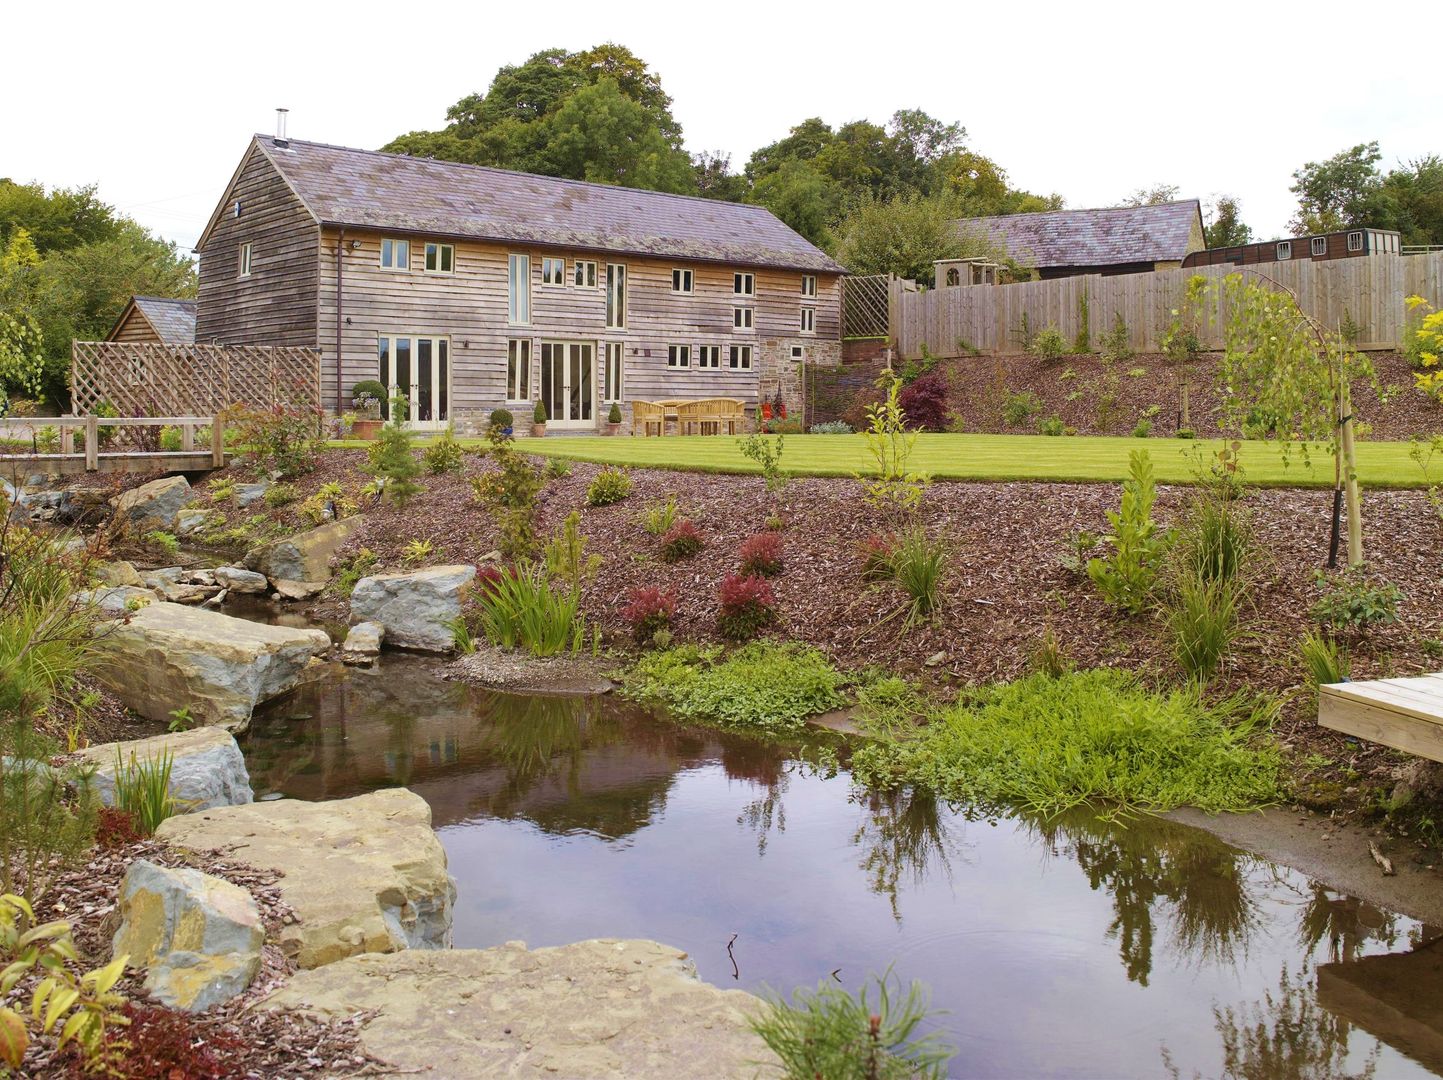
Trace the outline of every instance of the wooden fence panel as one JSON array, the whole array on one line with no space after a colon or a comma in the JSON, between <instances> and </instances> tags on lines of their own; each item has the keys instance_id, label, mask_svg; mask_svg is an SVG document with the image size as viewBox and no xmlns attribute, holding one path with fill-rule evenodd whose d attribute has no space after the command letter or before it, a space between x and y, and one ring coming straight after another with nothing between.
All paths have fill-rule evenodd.
<instances>
[{"instance_id":1,"label":"wooden fence panel","mask_svg":"<svg viewBox=\"0 0 1443 1080\"><path fill-rule=\"evenodd\" d=\"M1183 302L1188 281L1196 275L1215 281L1237 271L1233 266L1222 265L1113 276L1090 275L1010 284L943 287L925 291L891 290L894 345L902 358L917 359L924 344L933 355L955 358L972 350L993 354L1020 353L1024 314L1033 334L1054 326L1071 345L1080 330L1080 299L1087 295L1090 337L1094 348L1120 312L1127 324L1135 351L1158 352L1175 311ZM1436 307L1443 307L1443 252L1406 256L1390 254L1315 262L1307 258L1249 268L1252 273L1295 291L1304 310L1327 327L1338 328L1349 318L1360 328L1359 346L1368 349L1397 349L1407 333L1404 297L1419 294ZM1220 348L1227 314L1223 303L1215 316L1206 319L1199 335L1207 348Z\"/></svg>"},{"instance_id":2,"label":"wooden fence panel","mask_svg":"<svg viewBox=\"0 0 1443 1080\"><path fill-rule=\"evenodd\" d=\"M72 413L80 415L98 412L105 405L124 417L214 415L239 402L262 408L280 402L308 404L321 409L320 355L317 350L300 347L241 346L75 341L72 348Z\"/></svg>"}]
</instances>

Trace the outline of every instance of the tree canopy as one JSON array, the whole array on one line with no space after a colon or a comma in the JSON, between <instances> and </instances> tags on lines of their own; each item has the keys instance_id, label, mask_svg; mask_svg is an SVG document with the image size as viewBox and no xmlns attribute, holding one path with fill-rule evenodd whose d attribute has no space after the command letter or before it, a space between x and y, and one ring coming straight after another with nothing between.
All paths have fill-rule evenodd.
<instances>
[{"instance_id":1,"label":"tree canopy","mask_svg":"<svg viewBox=\"0 0 1443 1080\"><path fill-rule=\"evenodd\" d=\"M1215 196L1207 211L1207 218L1204 229L1206 247L1215 248L1245 245L1253 241L1252 229L1241 220L1240 201L1232 195L1220 194Z\"/></svg>"},{"instance_id":2,"label":"tree canopy","mask_svg":"<svg viewBox=\"0 0 1443 1080\"><path fill-rule=\"evenodd\" d=\"M1396 229L1405 244L1443 244L1443 157L1433 154L1401 164L1385 173L1378 167L1383 158L1377 140L1345 149L1322 161L1309 162L1293 173L1294 183L1290 190L1298 197L1298 209L1289 226L1298 234L1325 232L1357 228Z\"/></svg>"}]
</instances>

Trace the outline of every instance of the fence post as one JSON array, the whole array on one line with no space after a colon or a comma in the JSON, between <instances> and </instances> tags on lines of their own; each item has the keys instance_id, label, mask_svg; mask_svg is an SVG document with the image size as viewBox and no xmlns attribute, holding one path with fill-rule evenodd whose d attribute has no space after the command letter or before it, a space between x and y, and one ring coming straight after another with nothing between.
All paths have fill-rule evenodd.
<instances>
[{"instance_id":1,"label":"fence post","mask_svg":"<svg viewBox=\"0 0 1443 1080\"><path fill-rule=\"evenodd\" d=\"M224 452L224 426L222 414L218 413L212 417L211 426L211 445L212 467L217 469L223 468L225 463Z\"/></svg>"},{"instance_id":2,"label":"fence post","mask_svg":"<svg viewBox=\"0 0 1443 1080\"><path fill-rule=\"evenodd\" d=\"M181 434L182 450L185 452L194 452L194 441L195 429L192 423L186 422L181 425Z\"/></svg>"},{"instance_id":3,"label":"fence post","mask_svg":"<svg viewBox=\"0 0 1443 1080\"><path fill-rule=\"evenodd\" d=\"M85 467L87 471L98 471L99 466L98 461L99 448L98 431L98 417L92 412L86 416L85 431Z\"/></svg>"}]
</instances>

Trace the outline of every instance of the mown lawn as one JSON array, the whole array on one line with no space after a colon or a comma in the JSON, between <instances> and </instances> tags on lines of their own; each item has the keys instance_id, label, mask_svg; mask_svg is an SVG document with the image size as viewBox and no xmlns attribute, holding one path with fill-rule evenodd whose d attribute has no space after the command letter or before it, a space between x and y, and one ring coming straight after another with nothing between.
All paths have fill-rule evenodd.
<instances>
[{"instance_id":1,"label":"mown lawn","mask_svg":"<svg viewBox=\"0 0 1443 1080\"><path fill-rule=\"evenodd\" d=\"M1224 445L1223 441L979 434L922 434L917 439L913 465L937 479L971 480L1120 481L1127 476L1129 453L1140 448L1150 451L1159 483L1187 483L1195 479L1197 450L1209 455ZM589 462L710 472L755 473L759 469L740 454L735 436L691 436L658 438L567 436L521 441L525 451ZM861 435L787 435L781 464L793 475L850 476L873 468ZM1248 483L1276 486L1332 486L1333 463L1323 450L1315 450L1310 468L1296 452L1285 468L1277 443L1243 442L1240 456ZM1424 487L1421 471L1409 456L1408 442L1363 442L1358 447L1360 478L1365 487Z\"/></svg>"}]
</instances>

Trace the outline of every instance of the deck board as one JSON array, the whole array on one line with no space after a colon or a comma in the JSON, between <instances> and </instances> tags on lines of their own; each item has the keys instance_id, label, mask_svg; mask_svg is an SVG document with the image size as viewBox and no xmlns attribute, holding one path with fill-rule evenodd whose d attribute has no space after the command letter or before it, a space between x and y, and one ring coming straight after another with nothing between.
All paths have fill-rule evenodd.
<instances>
[{"instance_id":1,"label":"deck board","mask_svg":"<svg viewBox=\"0 0 1443 1080\"><path fill-rule=\"evenodd\" d=\"M1417 677L1382 679L1319 686L1318 723L1323 726L1437 761L1443 761L1443 673L1431 673Z\"/></svg>"}]
</instances>

